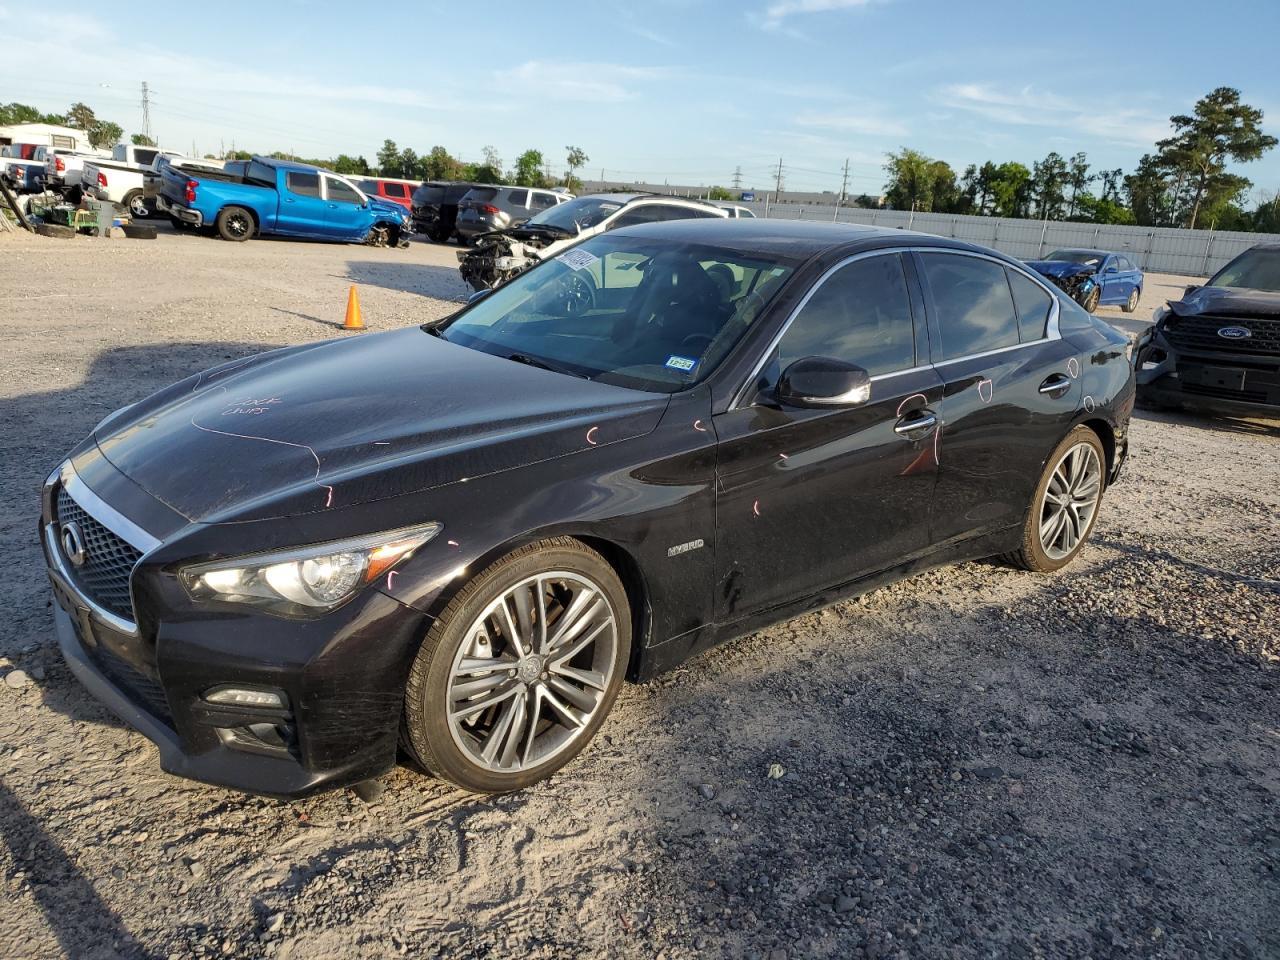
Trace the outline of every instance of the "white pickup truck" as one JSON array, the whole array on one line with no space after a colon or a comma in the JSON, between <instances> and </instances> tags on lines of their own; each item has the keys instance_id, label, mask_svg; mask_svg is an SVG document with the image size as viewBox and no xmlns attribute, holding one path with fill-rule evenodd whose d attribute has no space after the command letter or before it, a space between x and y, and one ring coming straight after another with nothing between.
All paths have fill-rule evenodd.
<instances>
[{"instance_id":1,"label":"white pickup truck","mask_svg":"<svg viewBox=\"0 0 1280 960\"><path fill-rule=\"evenodd\" d=\"M84 163L80 182L83 192L100 200L109 201L124 208L136 219L146 218L154 215L154 194L149 202L147 186L148 178L156 172L158 161L163 157L173 157L177 155L151 147L120 144L115 147L109 159L95 159Z\"/></svg>"},{"instance_id":2,"label":"white pickup truck","mask_svg":"<svg viewBox=\"0 0 1280 960\"><path fill-rule=\"evenodd\" d=\"M74 201L78 201L81 185L84 163L110 157L107 152L90 148L85 150L77 150L49 147L38 147L36 158L44 157L44 180L46 189L58 191Z\"/></svg>"}]
</instances>

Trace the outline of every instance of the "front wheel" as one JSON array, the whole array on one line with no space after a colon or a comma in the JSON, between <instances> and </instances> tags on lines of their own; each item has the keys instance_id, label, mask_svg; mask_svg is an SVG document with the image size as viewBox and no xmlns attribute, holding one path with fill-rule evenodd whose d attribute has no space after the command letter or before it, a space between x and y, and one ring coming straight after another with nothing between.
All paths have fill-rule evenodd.
<instances>
[{"instance_id":1,"label":"front wheel","mask_svg":"<svg viewBox=\"0 0 1280 960\"><path fill-rule=\"evenodd\" d=\"M1037 486L1023 527L1021 547L1004 557L1009 563L1027 570L1044 573L1056 571L1071 562L1082 548L1095 522L1105 484L1105 452L1098 436L1090 427L1079 425L1073 429L1055 449Z\"/></svg>"},{"instance_id":2,"label":"front wheel","mask_svg":"<svg viewBox=\"0 0 1280 960\"><path fill-rule=\"evenodd\" d=\"M246 209L238 206L231 206L220 211L216 219L216 228L220 236L225 240L237 242L248 240L254 233L254 224L252 216Z\"/></svg>"},{"instance_id":3,"label":"front wheel","mask_svg":"<svg viewBox=\"0 0 1280 960\"><path fill-rule=\"evenodd\" d=\"M1099 305L1100 301L1100 288L1095 285L1088 293L1081 302L1081 306L1090 314L1094 313Z\"/></svg>"},{"instance_id":4,"label":"front wheel","mask_svg":"<svg viewBox=\"0 0 1280 960\"><path fill-rule=\"evenodd\" d=\"M577 755L595 734L615 700L631 650L631 617L626 592L612 567L598 554L577 540L558 538L526 546L492 564L460 590L428 632L411 668L405 696L402 736L410 752L427 771L470 791L492 793L522 789L551 775Z\"/></svg>"}]
</instances>

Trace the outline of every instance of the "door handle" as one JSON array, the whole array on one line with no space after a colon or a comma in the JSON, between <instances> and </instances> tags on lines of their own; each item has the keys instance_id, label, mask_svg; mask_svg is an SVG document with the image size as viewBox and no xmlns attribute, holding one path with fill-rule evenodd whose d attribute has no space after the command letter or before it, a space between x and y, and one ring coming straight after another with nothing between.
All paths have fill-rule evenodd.
<instances>
[{"instance_id":1,"label":"door handle","mask_svg":"<svg viewBox=\"0 0 1280 960\"><path fill-rule=\"evenodd\" d=\"M286 197L284 202L289 203L294 203L295 199L290 197Z\"/></svg>"},{"instance_id":2,"label":"door handle","mask_svg":"<svg viewBox=\"0 0 1280 960\"><path fill-rule=\"evenodd\" d=\"M1070 378L1062 374L1053 374L1042 382L1039 388L1039 393L1050 396L1056 399L1065 393L1069 388L1072 382Z\"/></svg>"},{"instance_id":3,"label":"door handle","mask_svg":"<svg viewBox=\"0 0 1280 960\"><path fill-rule=\"evenodd\" d=\"M935 428L938 422L936 415L931 412L922 411L921 415L909 418L904 417L897 422L893 429L896 434L906 436L919 431L925 431Z\"/></svg>"}]
</instances>

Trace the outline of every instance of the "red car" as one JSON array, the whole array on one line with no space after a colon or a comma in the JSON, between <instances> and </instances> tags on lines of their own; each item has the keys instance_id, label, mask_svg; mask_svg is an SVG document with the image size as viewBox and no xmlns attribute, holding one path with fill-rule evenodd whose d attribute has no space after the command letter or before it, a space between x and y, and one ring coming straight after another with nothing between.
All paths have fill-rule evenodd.
<instances>
[{"instance_id":1,"label":"red car","mask_svg":"<svg viewBox=\"0 0 1280 960\"><path fill-rule=\"evenodd\" d=\"M412 210L411 196L413 192L419 185L418 181L381 178L365 178L354 181L359 188L369 196L382 198L402 205Z\"/></svg>"}]
</instances>

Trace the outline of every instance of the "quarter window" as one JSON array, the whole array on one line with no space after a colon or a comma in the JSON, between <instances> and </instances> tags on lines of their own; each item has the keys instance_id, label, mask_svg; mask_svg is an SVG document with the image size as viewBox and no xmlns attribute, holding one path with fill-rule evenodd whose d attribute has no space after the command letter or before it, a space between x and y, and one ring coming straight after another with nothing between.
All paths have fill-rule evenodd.
<instances>
[{"instance_id":1,"label":"quarter window","mask_svg":"<svg viewBox=\"0 0 1280 960\"><path fill-rule=\"evenodd\" d=\"M536 191L532 193L531 204L534 210L542 210L550 208L556 205L556 198L554 194L543 193Z\"/></svg>"},{"instance_id":2,"label":"quarter window","mask_svg":"<svg viewBox=\"0 0 1280 960\"><path fill-rule=\"evenodd\" d=\"M288 172L286 176L286 186L289 192L302 196L320 197L319 175L311 172Z\"/></svg>"},{"instance_id":3,"label":"quarter window","mask_svg":"<svg viewBox=\"0 0 1280 960\"><path fill-rule=\"evenodd\" d=\"M920 255L936 312L944 359L951 359L1017 345L1019 341L1019 325L1004 267L993 261L962 255L925 253Z\"/></svg>"},{"instance_id":4,"label":"quarter window","mask_svg":"<svg viewBox=\"0 0 1280 960\"><path fill-rule=\"evenodd\" d=\"M915 366L914 334L910 301L900 254L891 254L856 261L843 267L818 287L791 323L778 346L779 372L796 360L810 356L828 357L859 365L873 375L889 373Z\"/></svg>"},{"instance_id":5,"label":"quarter window","mask_svg":"<svg viewBox=\"0 0 1280 960\"><path fill-rule=\"evenodd\" d=\"M507 201L510 206L525 207L528 202L528 190L515 190L509 192Z\"/></svg>"},{"instance_id":6,"label":"quarter window","mask_svg":"<svg viewBox=\"0 0 1280 960\"><path fill-rule=\"evenodd\" d=\"M1043 288L1016 270L1006 269L1014 300L1021 342L1026 343L1044 338L1052 298Z\"/></svg>"}]
</instances>

